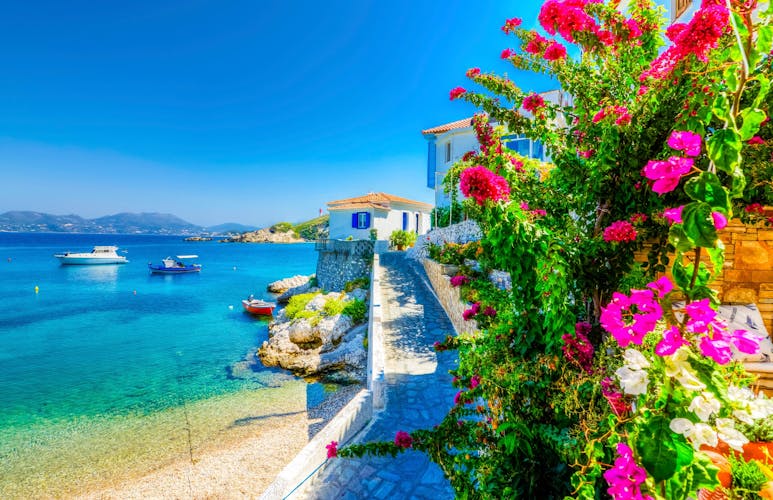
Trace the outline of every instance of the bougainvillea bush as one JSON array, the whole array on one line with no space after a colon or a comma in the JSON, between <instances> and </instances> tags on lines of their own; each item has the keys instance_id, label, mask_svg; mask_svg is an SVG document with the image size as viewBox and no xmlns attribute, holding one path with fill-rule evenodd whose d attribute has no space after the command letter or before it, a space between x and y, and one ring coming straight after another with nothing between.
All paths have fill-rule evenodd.
<instances>
[{"instance_id":1,"label":"bougainvillea bush","mask_svg":"<svg viewBox=\"0 0 773 500\"><path fill-rule=\"evenodd\" d=\"M355 445L339 450L339 456L397 452L408 447L425 451L443 469L460 498L695 498L698 490L718 487L717 469L702 450L723 441L738 450L747 439L736 426L773 416L770 400L755 396L742 366L732 360L734 351L756 353L760 339L745 330L731 330L717 314L718 298L711 284L722 272L724 260L721 232L728 220L770 202L770 170L753 167L764 165L770 98L771 12L761 12L753 2L706 0L688 23L667 26L661 12L650 0L632 0L624 14L616 1L547 0L539 13L540 32L523 29L519 18L508 19L502 28L514 43L499 55L518 68L553 75L565 97L561 100L522 90L511 80L472 67L466 74L476 90L456 87L449 97L468 101L483 109L472 121L481 147L463 156L444 180L449 190L462 189L466 211L484 230L478 258L483 270L500 269L511 273L512 290L499 290L479 278L461 285L474 298L468 316L479 322L480 331L447 339L438 349L459 349L459 366L454 375L459 390L449 415L433 429L411 432L411 440ZM545 145L551 164L518 156L504 146L503 134L520 133ZM634 253L646 249L647 263L635 262Z\"/></svg>"}]
</instances>

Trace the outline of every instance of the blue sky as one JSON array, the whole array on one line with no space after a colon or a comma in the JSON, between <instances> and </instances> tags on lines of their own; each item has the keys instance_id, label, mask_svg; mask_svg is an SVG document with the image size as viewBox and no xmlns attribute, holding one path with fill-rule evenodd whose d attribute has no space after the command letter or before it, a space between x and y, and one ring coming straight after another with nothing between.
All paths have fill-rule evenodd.
<instances>
[{"instance_id":1,"label":"blue sky","mask_svg":"<svg viewBox=\"0 0 773 500\"><path fill-rule=\"evenodd\" d=\"M327 201L381 191L431 203L433 193L425 187L426 145L420 130L472 115L475 109L467 103L449 101L448 91L458 85L470 87L463 73L471 66L508 74L523 88L541 91L556 87L545 78L518 72L499 58L500 51L516 42L499 30L508 17L523 17L525 27L535 27L539 2L490 0L304 1L211 1L201 0L116 2L32 1L6 3L0 26L0 211L29 210L94 217L126 211L172 213L201 226L233 222L262 226L282 220L299 221L316 216Z\"/></svg>"}]
</instances>

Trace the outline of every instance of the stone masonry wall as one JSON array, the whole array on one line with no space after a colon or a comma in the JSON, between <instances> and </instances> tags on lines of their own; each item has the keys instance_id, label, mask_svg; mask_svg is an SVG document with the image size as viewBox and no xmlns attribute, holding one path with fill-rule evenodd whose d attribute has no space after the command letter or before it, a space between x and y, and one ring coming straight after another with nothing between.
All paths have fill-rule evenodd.
<instances>
[{"instance_id":1,"label":"stone masonry wall","mask_svg":"<svg viewBox=\"0 0 773 500\"><path fill-rule=\"evenodd\" d=\"M318 255L316 274L318 286L327 291L342 291L345 284L355 279L369 276L373 260L374 242L366 240L320 240L315 245Z\"/></svg>"},{"instance_id":2,"label":"stone masonry wall","mask_svg":"<svg viewBox=\"0 0 773 500\"><path fill-rule=\"evenodd\" d=\"M763 227L747 226L735 219L729 222L726 228L718 233L725 246L725 261L722 277L710 285L719 291L719 297L722 303L728 304L735 303L748 304L753 303L757 305L768 333L773 337L773 228ZM646 251L637 254L637 260L646 262Z\"/></svg>"},{"instance_id":3,"label":"stone masonry wall","mask_svg":"<svg viewBox=\"0 0 773 500\"><path fill-rule=\"evenodd\" d=\"M471 333L477 330L477 324L475 320L465 321L462 314L469 306L460 298L460 288L450 286L450 277L442 273L443 266L435 261L430 259L423 259L424 268L440 303L451 321L457 334L466 333Z\"/></svg>"}]
</instances>

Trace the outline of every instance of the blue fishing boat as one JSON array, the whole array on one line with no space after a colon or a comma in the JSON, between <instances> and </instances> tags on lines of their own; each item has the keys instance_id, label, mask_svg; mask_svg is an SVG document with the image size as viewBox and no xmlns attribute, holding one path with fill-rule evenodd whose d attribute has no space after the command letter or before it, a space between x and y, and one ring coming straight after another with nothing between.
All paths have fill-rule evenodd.
<instances>
[{"instance_id":1,"label":"blue fishing boat","mask_svg":"<svg viewBox=\"0 0 773 500\"><path fill-rule=\"evenodd\" d=\"M160 264L149 263L148 266L152 274L179 274L200 272L202 266L199 264L189 264L184 262L184 260L197 258L197 255L180 255L173 257L168 257L162 260Z\"/></svg>"}]
</instances>

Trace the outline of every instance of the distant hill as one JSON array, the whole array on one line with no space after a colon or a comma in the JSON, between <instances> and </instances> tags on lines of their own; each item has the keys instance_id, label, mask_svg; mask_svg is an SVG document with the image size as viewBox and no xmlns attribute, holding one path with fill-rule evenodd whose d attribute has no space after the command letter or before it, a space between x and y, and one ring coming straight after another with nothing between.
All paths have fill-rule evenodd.
<instances>
[{"instance_id":1,"label":"distant hill","mask_svg":"<svg viewBox=\"0 0 773 500\"><path fill-rule=\"evenodd\" d=\"M259 228L256 226L251 226L235 223L224 223L214 226L206 227L206 231L213 234L232 233L239 233L257 230Z\"/></svg>"},{"instance_id":2,"label":"distant hill","mask_svg":"<svg viewBox=\"0 0 773 500\"><path fill-rule=\"evenodd\" d=\"M205 228L190 223L170 214L150 213L123 213L101 217L94 219L85 219L76 215L56 215L27 211L11 211L0 214L0 231L25 232L61 232L84 233L131 234L154 234L187 235L205 232Z\"/></svg>"}]
</instances>

